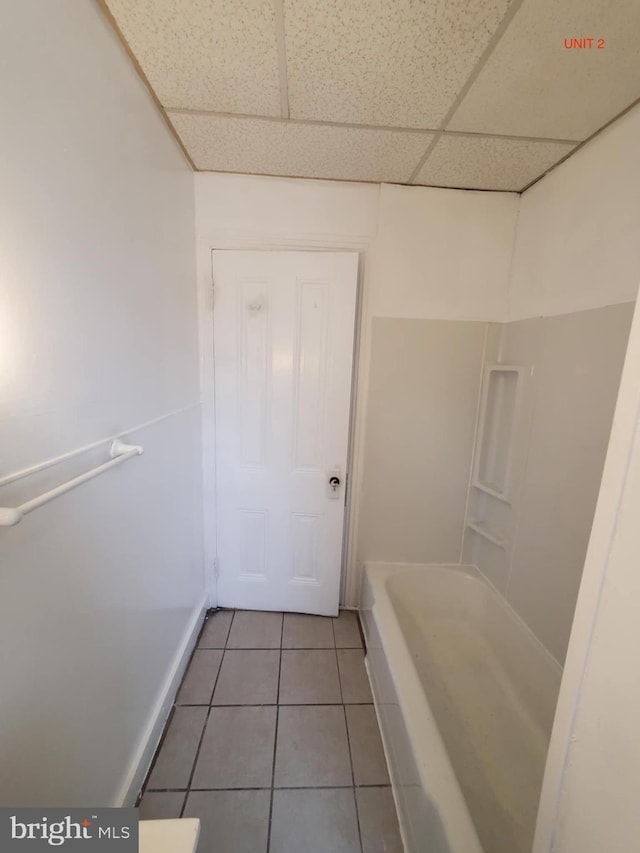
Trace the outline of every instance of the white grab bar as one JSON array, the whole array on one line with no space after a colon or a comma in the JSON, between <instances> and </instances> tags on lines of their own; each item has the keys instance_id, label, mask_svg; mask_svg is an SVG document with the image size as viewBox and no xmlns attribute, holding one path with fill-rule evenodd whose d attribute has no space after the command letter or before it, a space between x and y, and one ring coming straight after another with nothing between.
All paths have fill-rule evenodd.
<instances>
[{"instance_id":1,"label":"white grab bar","mask_svg":"<svg viewBox=\"0 0 640 853\"><path fill-rule=\"evenodd\" d=\"M143 448L138 445L129 445L117 439L112 442L110 450L111 460L102 464L16 507L0 507L0 526L12 526L20 522L24 515L38 508L80 485L92 479L132 457L143 453Z\"/></svg>"}]
</instances>

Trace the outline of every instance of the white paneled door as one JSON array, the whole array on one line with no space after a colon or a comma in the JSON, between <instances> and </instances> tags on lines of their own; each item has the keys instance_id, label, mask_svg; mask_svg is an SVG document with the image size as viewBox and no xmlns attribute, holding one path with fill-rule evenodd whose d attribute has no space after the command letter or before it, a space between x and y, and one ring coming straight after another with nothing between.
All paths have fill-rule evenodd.
<instances>
[{"instance_id":1,"label":"white paneled door","mask_svg":"<svg viewBox=\"0 0 640 853\"><path fill-rule=\"evenodd\" d=\"M345 490L352 376L358 256L355 252L214 251L213 255L214 299L218 601L220 606L336 615L338 609L345 502Z\"/></svg>"}]
</instances>

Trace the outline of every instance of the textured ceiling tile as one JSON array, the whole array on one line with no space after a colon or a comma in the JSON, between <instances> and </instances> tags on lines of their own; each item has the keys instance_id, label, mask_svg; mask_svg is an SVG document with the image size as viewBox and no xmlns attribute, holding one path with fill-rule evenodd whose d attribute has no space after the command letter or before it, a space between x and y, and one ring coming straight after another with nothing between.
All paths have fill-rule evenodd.
<instances>
[{"instance_id":1,"label":"textured ceiling tile","mask_svg":"<svg viewBox=\"0 0 640 853\"><path fill-rule=\"evenodd\" d=\"M161 103L165 106L228 112L257 113L264 115L280 115L279 75L274 10L272 0L107 0L108 6Z\"/></svg>"},{"instance_id":2,"label":"textured ceiling tile","mask_svg":"<svg viewBox=\"0 0 640 853\"><path fill-rule=\"evenodd\" d=\"M318 125L309 125L257 119L170 113L170 118L198 169L364 181L406 182L432 139L431 134Z\"/></svg>"},{"instance_id":3,"label":"textured ceiling tile","mask_svg":"<svg viewBox=\"0 0 640 853\"><path fill-rule=\"evenodd\" d=\"M284 0L284 17L291 117L407 127L434 128L439 125L510 5L510 0L341 0Z\"/></svg>"},{"instance_id":4,"label":"textured ceiling tile","mask_svg":"<svg viewBox=\"0 0 640 853\"><path fill-rule=\"evenodd\" d=\"M477 189L518 191L540 175L572 150L573 145L561 143L535 142L478 137L446 136L441 137L414 183L428 185Z\"/></svg>"},{"instance_id":5,"label":"textured ceiling tile","mask_svg":"<svg viewBox=\"0 0 640 853\"><path fill-rule=\"evenodd\" d=\"M515 135L570 139L585 139L625 108L640 95L640 0L525 0L450 123L448 129ZM564 39L592 37L595 45L588 49L565 49ZM597 38L605 39L603 49L597 49Z\"/></svg>"}]
</instances>

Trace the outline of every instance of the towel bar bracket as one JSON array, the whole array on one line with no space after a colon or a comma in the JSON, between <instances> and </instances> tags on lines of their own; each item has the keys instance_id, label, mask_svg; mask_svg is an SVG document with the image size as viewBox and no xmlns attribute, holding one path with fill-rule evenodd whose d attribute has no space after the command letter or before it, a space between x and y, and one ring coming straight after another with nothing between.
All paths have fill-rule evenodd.
<instances>
[{"instance_id":1,"label":"towel bar bracket","mask_svg":"<svg viewBox=\"0 0 640 853\"><path fill-rule=\"evenodd\" d=\"M110 457L109 461L97 466L92 469L16 507L0 507L0 527L13 526L20 522L25 515L108 470L135 456L143 453L143 448L139 445L128 444L116 438L111 445L109 453Z\"/></svg>"}]
</instances>

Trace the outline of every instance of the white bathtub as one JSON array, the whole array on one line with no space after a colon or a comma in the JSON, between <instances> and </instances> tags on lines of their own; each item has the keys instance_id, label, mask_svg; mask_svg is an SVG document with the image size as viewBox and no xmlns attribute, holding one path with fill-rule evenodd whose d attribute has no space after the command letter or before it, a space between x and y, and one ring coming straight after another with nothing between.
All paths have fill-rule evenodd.
<instances>
[{"instance_id":1,"label":"white bathtub","mask_svg":"<svg viewBox=\"0 0 640 853\"><path fill-rule=\"evenodd\" d=\"M530 853L547 751L562 669L474 567L368 563L365 567L362 604L363 625L367 642L367 665L386 751L406 851L416 853Z\"/></svg>"}]
</instances>

